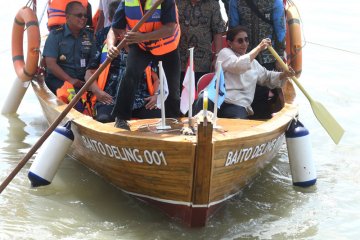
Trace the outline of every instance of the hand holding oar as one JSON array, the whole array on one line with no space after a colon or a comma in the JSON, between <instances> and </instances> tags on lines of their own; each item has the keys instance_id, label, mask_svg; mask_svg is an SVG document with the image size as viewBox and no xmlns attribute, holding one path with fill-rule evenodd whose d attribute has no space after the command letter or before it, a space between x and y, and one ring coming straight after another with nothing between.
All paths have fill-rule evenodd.
<instances>
[{"instance_id":1,"label":"hand holding oar","mask_svg":"<svg viewBox=\"0 0 360 240\"><path fill-rule=\"evenodd\" d=\"M342 137L344 133L344 130L340 125L321 103L314 100L311 97L306 91L295 76L292 79L298 87L303 93L307 98L309 101L313 111L316 117L327 132L335 143L338 144ZM288 70L288 66L287 66L276 52L270 45L268 48L269 52L270 51L280 64L284 70Z\"/></svg>"},{"instance_id":2,"label":"hand holding oar","mask_svg":"<svg viewBox=\"0 0 360 240\"><path fill-rule=\"evenodd\" d=\"M68 105L49 127L47 130L33 146L29 151L5 180L0 187L0 194L7 186L17 174L37 150L45 141L65 117L68 113L75 105L79 100L83 94L90 86L99 76L100 74L112 60L109 56L105 61L95 72L88 80L85 84L69 103ZM156 9L164 0L157 0L147 13L146 13L130 32L136 32L149 17L153 14ZM126 44L123 39L117 46L120 51Z\"/></svg>"}]
</instances>

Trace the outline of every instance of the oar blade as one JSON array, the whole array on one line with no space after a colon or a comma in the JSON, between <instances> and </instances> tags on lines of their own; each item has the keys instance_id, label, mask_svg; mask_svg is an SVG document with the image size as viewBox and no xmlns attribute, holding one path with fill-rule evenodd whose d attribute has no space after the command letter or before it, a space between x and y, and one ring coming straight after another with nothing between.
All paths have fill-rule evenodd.
<instances>
[{"instance_id":1,"label":"oar blade","mask_svg":"<svg viewBox=\"0 0 360 240\"><path fill-rule=\"evenodd\" d=\"M310 103L314 113L316 117L327 132L334 142L334 143L338 144L340 141L344 133L344 130L340 125L335 119L327 110L322 104L316 101L311 101Z\"/></svg>"}]
</instances>

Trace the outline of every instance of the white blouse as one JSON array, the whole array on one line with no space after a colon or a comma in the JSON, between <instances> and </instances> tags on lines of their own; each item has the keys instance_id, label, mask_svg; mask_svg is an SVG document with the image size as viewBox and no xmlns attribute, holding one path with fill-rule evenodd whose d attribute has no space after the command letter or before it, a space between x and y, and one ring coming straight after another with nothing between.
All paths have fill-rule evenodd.
<instances>
[{"instance_id":1,"label":"white blouse","mask_svg":"<svg viewBox=\"0 0 360 240\"><path fill-rule=\"evenodd\" d=\"M257 60L250 61L250 54L240 55L228 48L224 48L218 53L217 61L221 61L225 79L226 91L225 102L236 105L245 107L250 115L252 115L253 111L250 105L253 101L255 92L256 84L257 84L271 88L282 87L285 81L279 79L281 72L269 71L259 64Z\"/></svg>"}]
</instances>

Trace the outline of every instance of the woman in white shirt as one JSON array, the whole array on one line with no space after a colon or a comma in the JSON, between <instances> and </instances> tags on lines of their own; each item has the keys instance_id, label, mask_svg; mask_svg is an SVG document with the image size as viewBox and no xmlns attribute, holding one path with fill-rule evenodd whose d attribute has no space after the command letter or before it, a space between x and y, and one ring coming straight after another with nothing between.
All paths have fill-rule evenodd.
<instances>
[{"instance_id":1,"label":"woman in white shirt","mask_svg":"<svg viewBox=\"0 0 360 240\"><path fill-rule=\"evenodd\" d=\"M253 49L247 54L247 50L249 43L248 33L246 28L242 26L238 26L228 31L226 37L228 47L222 49L218 54L217 61L221 61L221 63L224 73L226 93L224 102L221 106L218 112L218 117L229 118L237 118L246 119L250 115L254 114L251 105L254 98L255 90L257 84L271 88L282 87L288 77L294 76L294 71L282 72L269 71L259 64L255 58L262 51L272 44L270 39L263 39L258 46ZM202 93L194 107L194 112L199 112L202 108ZM209 100L209 110L213 110L213 103Z\"/></svg>"}]
</instances>

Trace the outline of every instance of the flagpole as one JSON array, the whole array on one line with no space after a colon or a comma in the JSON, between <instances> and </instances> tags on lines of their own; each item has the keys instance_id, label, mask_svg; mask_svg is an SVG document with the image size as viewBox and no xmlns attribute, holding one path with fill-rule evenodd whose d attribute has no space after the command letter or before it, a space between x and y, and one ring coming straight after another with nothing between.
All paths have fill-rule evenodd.
<instances>
[{"instance_id":1,"label":"flagpole","mask_svg":"<svg viewBox=\"0 0 360 240\"><path fill-rule=\"evenodd\" d=\"M203 119L204 126L207 126L207 121L208 121L207 117L208 101L208 91L206 90L204 90L203 97L203 115L204 121Z\"/></svg>"},{"instance_id":2,"label":"flagpole","mask_svg":"<svg viewBox=\"0 0 360 240\"><path fill-rule=\"evenodd\" d=\"M194 81L193 68L194 70L193 61L193 57L194 47L193 47L189 49L190 53L190 67L189 65L190 70L190 74L189 89L189 111L188 109L189 124L191 127L192 111L192 95L194 94L193 91L192 86Z\"/></svg>"},{"instance_id":3,"label":"flagpole","mask_svg":"<svg viewBox=\"0 0 360 240\"><path fill-rule=\"evenodd\" d=\"M165 112L164 95L164 72L162 64L162 61L159 61L159 66L160 84L160 95L157 97L160 97L161 101L161 122L160 126L157 126L157 129L163 130L164 129L169 129L170 127L171 126L166 126L165 117Z\"/></svg>"},{"instance_id":4,"label":"flagpole","mask_svg":"<svg viewBox=\"0 0 360 240\"><path fill-rule=\"evenodd\" d=\"M214 128L218 127L216 125L217 119L218 103L219 87L220 79L220 75L221 61L217 61L216 66L216 92L214 102L214 109L213 124L213 128Z\"/></svg>"}]
</instances>

